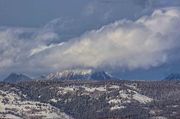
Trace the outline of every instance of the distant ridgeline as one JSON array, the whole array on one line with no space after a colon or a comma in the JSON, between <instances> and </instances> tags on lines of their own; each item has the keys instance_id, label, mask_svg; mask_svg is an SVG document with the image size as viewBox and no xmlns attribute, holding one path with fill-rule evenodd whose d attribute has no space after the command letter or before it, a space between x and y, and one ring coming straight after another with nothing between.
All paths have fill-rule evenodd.
<instances>
[{"instance_id":1,"label":"distant ridgeline","mask_svg":"<svg viewBox=\"0 0 180 119\"><path fill-rule=\"evenodd\" d=\"M24 74L11 73L8 77L4 79L4 82L12 83L16 83L22 81L39 80L105 80L118 79L114 77L110 74L104 71L99 71L88 69L74 69L72 70L65 70L60 72L52 73L48 74L50 75L45 76L41 76L38 78L33 79L29 77Z\"/></svg>"},{"instance_id":2,"label":"distant ridgeline","mask_svg":"<svg viewBox=\"0 0 180 119\"><path fill-rule=\"evenodd\" d=\"M98 71L90 69L73 69L71 70L66 70L58 72L52 73L49 74L45 76L41 76L37 78L31 78L28 76L24 74L12 73L7 77L2 81L4 82L11 83L15 83L23 81L40 80L114 80L119 79L113 76L109 73L104 71ZM180 74L178 73L172 73L163 79L166 80L180 80Z\"/></svg>"}]
</instances>

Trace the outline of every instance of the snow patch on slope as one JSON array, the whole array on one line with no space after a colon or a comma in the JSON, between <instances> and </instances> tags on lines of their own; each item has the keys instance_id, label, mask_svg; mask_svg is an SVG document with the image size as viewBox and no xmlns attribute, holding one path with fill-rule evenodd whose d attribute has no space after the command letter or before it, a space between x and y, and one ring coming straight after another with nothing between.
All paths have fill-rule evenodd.
<instances>
[{"instance_id":1,"label":"snow patch on slope","mask_svg":"<svg viewBox=\"0 0 180 119\"><path fill-rule=\"evenodd\" d=\"M31 118L46 119L50 118L59 119L73 119L67 115L66 114L62 112L58 109L54 107L49 104L42 103L33 101L26 101L22 100L21 95L19 95L13 92L5 91L0 90L0 118L16 118L14 119L21 118Z\"/></svg>"},{"instance_id":2,"label":"snow patch on slope","mask_svg":"<svg viewBox=\"0 0 180 119\"><path fill-rule=\"evenodd\" d=\"M139 93L133 90L129 89L125 90L121 90L119 91L119 95L110 99L108 102L111 106L111 110L120 109L122 109L126 107L121 108L121 106L125 105L123 104L131 103L132 101L136 101L142 104L146 104L151 102L152 100L153 102L153 99Z\"/></svg>"},{"instance_id":3,"label":"snow patch on slope","mask_svg":"<svg viewBox=\"0 0 180 119\"><path fill-rule=\"evenodd\" d=\"M88 92L93 92L98 91L103 92L107 91L105 87L102 86L98 87L87 87L83 86L82 88L86 89L84 90Z\"/></svg>"},{"instance_id":4,"label":"snow patch on slope","mask_svg":"<svg viewBox=\"0 0 180 119\"><path fill-rule=\"evenodd\" d=\"M141 103L145 104L150 102L154 100L153 99L148 97L144 95L142 95L138 93L137 93L133 95L133 99L134 99Z\"/></svg>"},{"instance_id":5,"label":"snow patch on slope","mask_svg":"<svg viewBox=\"0 0 180 119\"><path fill-rule=\"evenodd\" d=\"M116 110L127 108L124 106L120 106L116 105L110 108L111 111Z\"/></svg>"}]
</instances>

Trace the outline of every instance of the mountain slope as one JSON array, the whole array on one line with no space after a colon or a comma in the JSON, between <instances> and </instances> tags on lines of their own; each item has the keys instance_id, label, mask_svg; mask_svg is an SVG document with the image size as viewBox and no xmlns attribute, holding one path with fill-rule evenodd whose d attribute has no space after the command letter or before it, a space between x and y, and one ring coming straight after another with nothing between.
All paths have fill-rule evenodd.
<instances>
[{"instance_id":1,"label":"mountain slope","mask_svg":"<svg viewBox=\"0 0 180 119\"><path fill-rule=\"evenodd\" d=\"M172 73L166 77L165 80L180 80L180 74L178 73Z\"/></svg>"},{"instance_id":2,"label":"mountain slope","mask_svg":"<svg viewBox=\"0 0 180 119\"><path fill-rule=\"evenodd\" d=\"M54 107L49 104L43 103L36 101L26 101L27 95L23 94L18 88L13 87L9 87L9 90L6 90L0 89L0 118L7 119L11 119L9 118L16 119L51 119L49 118L58 119L72 119L67 115L59 110L59 109Z\"/></svg>"},{"instance_id":3,"label":"mountain slope","mask_svg":"<svg viewBox=\"0 0 180 119\"><path fill-rule=\"evenodd\" d=\"M60 80L62 81L54 80L41 80L43 81L22 82L18 83L19 87L24 87L23 91L27 96L31 97L31 100L36 100L40 102L44 102L49 103L54 106L76 119L156 119L160 118L167 119L179 119L180 115L180 84L179 80L175 80L165 81L167 80L159 81L137 81L115 80L98 81L96 80L82 80L78 81L74 80Z\"/></svg>"},{"instance_id":4,"label":"mountain slope","mask_svg":"<svg viewBox=\"0 0 180 119\"><path fill-rule=\"evenodd\" d=\"M33 119L37 118L40 119L53 118L58 119L57 116L61 119L69 119L71 116L75 119L157 119L161 118L166 119L180 119L180 80L172 80L150 81L138 81L116 80L96 81L98 80L81 80L77 81L73 80L35 80L31 81L25 81L14 84L0 82L0 118L20 118Z\"/></svg>"},{"instance_id":5,"label":"mountain slope","mask_svg":"<svg viewBox=\"0 0 180 119\"><path fill-rule=\"evenodd\" d=\"M16 83L22 81L33 80L31 78L23 74L11 73L8 77L4 79L4 82L12 83Z\"/></svg>"},{"instance_id":6,"label":"mountain slope","mask_svg":"<svg viewBox=\"0 0 180 119\"><path fill-rule=\"evenodd\" d=\"M82 80L86 79L99 80L104 80L113 79L113 77L109 74L107 72L101 71L97 71L89 69L76 69L72 70L65 70L60 72L52 73L47 76L47 79L52 80Z\"/></svg>"}]
</instances>

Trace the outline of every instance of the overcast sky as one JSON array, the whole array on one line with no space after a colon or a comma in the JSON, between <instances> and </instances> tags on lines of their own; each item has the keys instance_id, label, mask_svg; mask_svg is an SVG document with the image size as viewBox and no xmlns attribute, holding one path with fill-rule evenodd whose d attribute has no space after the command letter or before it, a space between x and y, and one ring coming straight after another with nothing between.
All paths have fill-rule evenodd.
<instances>
[{"instance_id":1,"label":"overcast sky","mask_svg":"<svg viewBox=\"0 0 180 119\"><path fill-rule=\"evenodd\" d=\"M91 68L95 69L106 70L124 79L161 79L170 73L180 72L179 61L180 56L179 52L180 44L179 37L180 39L180 0L0 0L0 73L1 79L8 75L10 72L22 72L34 77L40 75L46 74L57 71L74 68Z\"/></svg>"}]
</instances>

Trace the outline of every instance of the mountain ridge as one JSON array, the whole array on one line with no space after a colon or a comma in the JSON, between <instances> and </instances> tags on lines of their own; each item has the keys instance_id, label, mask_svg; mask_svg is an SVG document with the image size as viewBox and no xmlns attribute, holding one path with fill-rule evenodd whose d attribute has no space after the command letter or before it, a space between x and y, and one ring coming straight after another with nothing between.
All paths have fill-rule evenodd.
<instances>
[{"instance_id":1,"label":"mountain ridge","mask_svg":"<svg viewBox=\"0 0 180 119\"><path fill-rule=\"evenodd\" d=\"M22 81L26 81L31 80L33 79L28 76L24 74L20 73L11 73L2 81L5 82L10 83L14 83Z\"/></svg>"},{"instance_id":2,"label":"mountain ridge","mask_svg":"<svg viewBox=\"0 0 180 119\"><path fill-rule=\"evenodd\" d=\"M115 78L110 74L109 73L104 71L100 71L89 69L73 69L71 70L66 70L54 73L50 73L46 78L50 80L80 80L84 79L91 80L107 80Z\"/></svg>"},{"instance_id":3,"label":"mountain ridge","mask_svg":"<svg viewBox=\"0 0 180 119\"><path fill-rule=\"evenodd\" d=\"M53 73L51 73L47 75L42 75L37 78L31 78L28 76L24 74L20 73L10 73L3 81L3 82L12 83L16 83L22 81L40 80L104 80L119 79L117 78L116 78L109 73L104 71L89 69L71 69L69 70L65 70Z\"/></svg>"}]
</instances>

